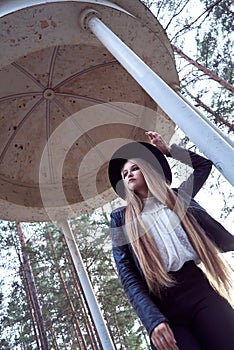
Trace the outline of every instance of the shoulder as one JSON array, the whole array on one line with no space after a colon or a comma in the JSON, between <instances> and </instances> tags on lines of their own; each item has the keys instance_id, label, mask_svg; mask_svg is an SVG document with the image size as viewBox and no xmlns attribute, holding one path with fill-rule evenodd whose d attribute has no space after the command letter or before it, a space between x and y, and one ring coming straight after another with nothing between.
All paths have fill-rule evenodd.
<instances>
[{"instance_id":1,"label":"shoulder","mask_svg":"<svg viewBox=\"0 0 234 350\"><path fill-rule=\"evenodd\" d=\"M119 207L115 209L110 213L113 214L125 211L126 210L126 206L121 206L123 207Z\"/></svg>"},{"instance_id":2,"label":"shoulder","mask_svg":"<svg viewBox=\"0 0 234 350\"><path fill-rule=\"evenodd\" d=\"M126 208L125 206L121 207L120 207L112 211L110 215L111 219L111 226L122 226L124 222L125 218L125 214Z\"/></svg>"},{"instance_id":3,"label":"shoulder","mask_svg":"<svg viewBox=\"0 0 234 350\"><path fill-rule=\"evenodd\" d=\"M184 191L180 188L172 188L172 189L178 198L181 199L185 206L186 207L191 209L195 209L201 210L205 212L207 211L190 195Z\"/></svg>"},{"instance_id":4,"label":"shoulder","mask_svg":"<svg viewBox=\"0 0 234 350\"><path fill-rule=\"evenodd\" d=\"M129 241L125 226L125 213L126 207L121 207L112 211L111 214L110 229L111 229L112 249L121 247L119 246L124 246L129 243Z\"/></svg>"},{"instance_id":5,"label":"shoulder","mask_svg":"<svg viewBox=\"0 0 234 350\"><path fill-rule=\"evenodd\" d=\"M112 217L117 217L125 214L126 208L126 206L122 206L122 207L117 208L112 211L110 215Z\"/></svg>"}]
</instances>

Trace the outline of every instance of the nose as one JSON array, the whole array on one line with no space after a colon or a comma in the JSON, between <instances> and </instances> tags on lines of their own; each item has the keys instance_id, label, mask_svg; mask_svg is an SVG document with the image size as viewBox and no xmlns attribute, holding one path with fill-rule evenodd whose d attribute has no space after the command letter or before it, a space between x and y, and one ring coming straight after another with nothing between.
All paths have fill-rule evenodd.
<instances>
[{"instance_id":1,"label":"nose","mask_svg":"<svg viewBox=\"0 0 234 350\"><path fill-rule=\"evenodd\" d=\"M127 176L128 178L133 176L133 174L131 170L130 169Z\"/></svg>"}]
</instances>

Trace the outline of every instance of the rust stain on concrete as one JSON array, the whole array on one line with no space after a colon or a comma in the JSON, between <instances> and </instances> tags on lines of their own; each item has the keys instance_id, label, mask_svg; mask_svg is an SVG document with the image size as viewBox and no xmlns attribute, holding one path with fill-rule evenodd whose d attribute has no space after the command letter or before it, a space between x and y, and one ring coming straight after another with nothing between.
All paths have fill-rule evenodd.
<instances>
[{"instance_id":1,"label":"rust stain on concrete","mask_svg":"<svg viewBox=\"0 0 234 350\"><path fill-rule=\"evenodd\" d=\"M42 20L40 21L41 27L41 29L44 29L48 27L49 25L47 21L48 20Z\"/></svg>"}]
</instances>

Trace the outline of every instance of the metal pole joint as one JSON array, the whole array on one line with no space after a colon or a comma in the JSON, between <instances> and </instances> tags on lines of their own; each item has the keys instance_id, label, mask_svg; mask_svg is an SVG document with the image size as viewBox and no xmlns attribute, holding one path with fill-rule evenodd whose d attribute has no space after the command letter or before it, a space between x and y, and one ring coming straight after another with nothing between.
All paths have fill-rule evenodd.
<instances>
[{"instance_id":1,"label":"metal pole joint","mask_svg":"<svg viewBox=\"0 0 234 350\"><path fill-rule=\"evenodd\" d=\"M95 17L99 17L97 18L101 19L100 13L97 11L91 8L87 8L83 10L80 15L80 23L83 30L87 30L89 28L88 24L91 18Z\"/></svg>"}]
</instances>

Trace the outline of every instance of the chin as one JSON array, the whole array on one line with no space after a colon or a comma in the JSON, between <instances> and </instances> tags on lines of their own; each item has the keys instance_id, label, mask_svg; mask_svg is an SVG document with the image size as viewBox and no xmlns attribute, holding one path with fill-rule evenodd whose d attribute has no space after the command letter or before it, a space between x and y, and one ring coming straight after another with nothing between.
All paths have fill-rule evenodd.
<instances>
[{"instance_id":1,"label":"chin","mask_svg":"<svg viewBox=\"0 0 234 350\"><path fill-rule=\"evenodd\" d=\"M129 190L130 190L134 192L136 191L136 189L134 185L132 184L131 184L128 186Z\"/></svg>"}]
</instances>

